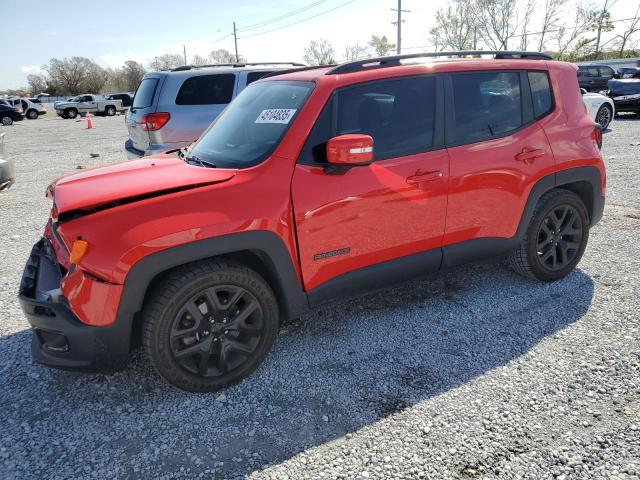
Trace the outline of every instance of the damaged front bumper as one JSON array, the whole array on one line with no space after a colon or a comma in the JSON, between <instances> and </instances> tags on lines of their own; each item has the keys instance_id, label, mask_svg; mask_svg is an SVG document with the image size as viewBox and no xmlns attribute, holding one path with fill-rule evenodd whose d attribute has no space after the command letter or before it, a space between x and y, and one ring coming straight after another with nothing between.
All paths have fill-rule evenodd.
<instances>
[{"instance_id":1,"label":"damaged front bumper","mask_svg":"<svg viewBox=\"0 0 640 480\"><path fill-rule=\"evenodd\" d=\"M94 326L81 322L71 309L60 288L63 272L55 257L52 245L45 237L34 245L24 270L18 296L24 313L32 328L32 357L35 362L62 369L97 371L110 371L123 368L128 361L130 332L124 331L124 326L117 323L107 326Z\"/></svg>"}]
</instances>

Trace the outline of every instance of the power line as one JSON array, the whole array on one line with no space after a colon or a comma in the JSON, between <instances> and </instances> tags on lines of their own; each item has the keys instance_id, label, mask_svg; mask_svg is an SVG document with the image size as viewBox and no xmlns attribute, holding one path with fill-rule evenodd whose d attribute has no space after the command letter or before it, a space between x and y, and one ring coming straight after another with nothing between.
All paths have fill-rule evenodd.
<instances>
[{"instance_id":1,"label":"power line","mask_svg":"<svg viewBox=\"0 0 640 480\"><path fill-rule=\"evenodd\" d=\"M219 38L213 41L213 43L217 43L228 37L232 36L233 35L232 31L231 33L226 34Z\"/></svg>"},{"instance_id":2,"label":"power line","mask_svg":"<svg viewBox=\"0 0 640 480\"><path fill-rule=\"evenodd\" d=\"M263 21L244 27L240 26L237 30L240 32L244 31L251 30L274 23L312 8L318 5L326 2L328 0L318 0L308 5L273 18L268 20Z\"/></svg>"},{"instance_id":3,"label":"power line","mask_svg":"<svg viewBox=\"0 0 640 480\"><path fill-rule=\"evenodd\" d=\"M321 12L316 14L302 19L273 29L244 36L237 38L242 39L249 38L261 35L270 33L287 28L294 25L301 23L331 12L350 4L355 2L357 0L350 0L330 9Z\"/></svg>"}]
</instances>

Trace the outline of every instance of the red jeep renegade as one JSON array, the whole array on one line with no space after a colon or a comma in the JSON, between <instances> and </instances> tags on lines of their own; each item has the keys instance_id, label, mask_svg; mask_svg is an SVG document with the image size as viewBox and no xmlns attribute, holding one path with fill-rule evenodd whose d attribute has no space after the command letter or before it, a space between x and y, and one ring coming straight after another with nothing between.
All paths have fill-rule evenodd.
<instances>
[{"instance_id":1,"label":"red jeep renegade","mask_svg":"<svg viewBox=\"0 0 640 480\"><path fill-rule=\"evenodd\" d=\"M604 206L605 171L599 150L601 132L587 114L577 82L576 67L539 53L493 51L490 58L477 58L486 52L451 52L390 57L279 72L247 87L192 146L182 151L93 169L56 180L46 191L54 204L42 239L35 245L26 266L19 294L23 309L33 328L32 354L35 361L54 367L103 370L125 365L135 334L140 334L145 351L158 372L177 387L194 391L211 391L245 378L261 363L273 345L280 321L327 302L482 258L507 254L517 272L542 281L560 280L575 268L585 249L590 228L601 218ZM445 55L456 58L435 62L427 58Z\"/></svg>"}]
</instances>

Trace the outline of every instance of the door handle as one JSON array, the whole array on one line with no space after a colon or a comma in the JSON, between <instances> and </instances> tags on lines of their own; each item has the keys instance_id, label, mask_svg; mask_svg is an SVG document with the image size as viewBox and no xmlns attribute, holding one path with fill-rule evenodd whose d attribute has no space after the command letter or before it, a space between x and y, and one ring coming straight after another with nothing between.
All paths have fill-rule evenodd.
<instances>
[{"instance_id":1,"label":"door handle","mask_svg":"<svg viewBox=\"0 0 640 480\"><path fill-rule=\"evenodd\" d=\"M406 179L407 183L412 184L418 184L424 182L436 180L442 178L444 175L442 171L429 171L417 170L414 175L409 177Z\"/></svg>"},{"instance_id":2,"label":"door handle","mask_svg":"<svg viewBox=\"0 0 640 480\"><path fill-rule=\"evenodd\" d=\"M521 153L515 155L515 161L521 161L527 164L534 163L535 159L541 157L545 155L545 151L540 149L530 149L524 148Z\"/></svg>"}]
</instances>

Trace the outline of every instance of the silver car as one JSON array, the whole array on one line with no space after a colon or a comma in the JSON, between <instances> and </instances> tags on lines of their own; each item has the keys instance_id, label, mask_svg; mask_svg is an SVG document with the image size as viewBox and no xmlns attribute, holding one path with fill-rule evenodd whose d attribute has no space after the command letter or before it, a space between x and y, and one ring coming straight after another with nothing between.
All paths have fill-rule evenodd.
<instances>
[{"instance_id":1,"label":"silver car","mask_svg":"<svg viewBox=\"0 0 640 480\"><path fill-rule=\"evenodd\" d=\"M5 133L0 133L0 191L8 189L12 185L14 181L14 166L13 161L9 160L5 158L4 141Z\"/></svg>"},{"instance_id":2,"label":"silver car","mask_svg":"<svg viewBox=\"0 0 640 480\"><path fill-rule=\"evenodd\" d=\"M219 115L229 102L249 84L265 75L274 71L287 69L304 65L293 63L252 63L179 67L171 71L154 72L146 74L137 89L131 106L126 115L126 123L130 137L125 143L125 149L129 158L136 158L164 151L185 147L194 142L214 119Z\"/></svg>"},{"instance_id":3,"label":"silver car","mask_svg":"<svg viewBox=\"0 0 640 480\"><path fill-rule=\"evenodd\" d=\"M40 103L34 102L27 98L20 98L22 109L26 118L29 119L37 119L41 115L47 114L46 108Z\"/></svg>"}]
</instances>

